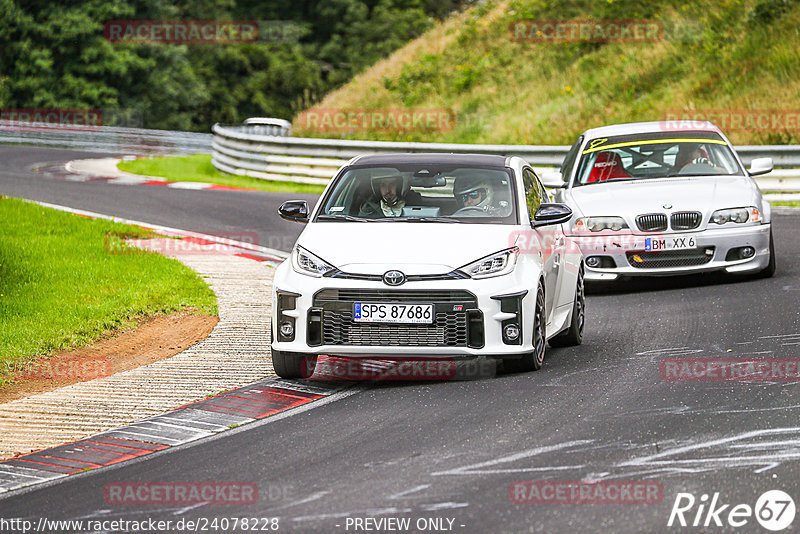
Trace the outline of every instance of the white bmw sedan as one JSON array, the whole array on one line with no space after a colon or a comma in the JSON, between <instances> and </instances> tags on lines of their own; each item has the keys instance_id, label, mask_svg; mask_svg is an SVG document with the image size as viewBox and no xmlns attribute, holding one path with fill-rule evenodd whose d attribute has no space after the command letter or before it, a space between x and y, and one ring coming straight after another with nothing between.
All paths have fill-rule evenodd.
<instances>
[{"instance_id":1,"label":"white bmw sedan","mask_svg":"<svg viewBox=\"0 0 800 534\"><path fill-rule=\"evenodd\" d=\"M689 129L680 129L661 122L615 125L588 130L579 137L566 156L560 173L547 173L542 177L546 186L555 189L554 197L572 208L573 216L568 226L568 234L574 237L584 254L587 280L614 280L622 276L650 276L686 274L709 271L722 271L730 273L754 273L770 277L775 271L775 254L771 228L771 211L752 176L768 173L774 168L770 158L754 159L747 171L724 134L711 123L695 124Z\"/></svg>"},{"instance_id":2,"label":"white bmw sedan","mask_svg":"<svg viewBox=\"0 0 800 534\"><path fill-rule=\"evenodd\" d=\"M506 371L529 371L541 368L548 339L552 346L579 345L583 335L584 310L582 258L578 247L569 247L561 225L572 217L569 207L552 203L532 169L519 157L440 154L398 154L356 157L337 172L311 214L305 201L286 201L278 211L282 218L307 224L289 257L275 272L272 309L272 354L275 373L284 378L311 376L318 355L388 359L490 356L503 359Z\"/></svg>"}]
</instances>

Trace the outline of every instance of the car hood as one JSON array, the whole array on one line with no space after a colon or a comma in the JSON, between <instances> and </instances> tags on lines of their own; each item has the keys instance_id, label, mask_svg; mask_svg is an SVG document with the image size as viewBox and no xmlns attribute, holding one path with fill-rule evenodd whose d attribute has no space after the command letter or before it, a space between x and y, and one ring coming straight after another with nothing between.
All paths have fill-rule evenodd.
<instances>
[{"instance_id":1,"label":"car hood","mask_svg":"<svg viewBox=\"0 0 800 534\"><path fill-rule=\"evenodd\" d=\"M386 222L317 222L308 224L296 243L344 272L364 274L381 274L391 269L398 269L407 274L441 274L446 273L493 253L513 246L518 232L518 226L493 224L387 222Z\"/></svg>"},{"instance_id":2,"label":"car hood","mask_svg":"<svg viewBox=\"0 0 800 534\"><path fill-rule=\"evenodd\" d=\"M595 184L573 188L569 192L573 204L583 216L632 215L654 212L696 210L704 213L718 209L753 205L760 206L760 194L757 187L751 178L742 176L727 176L723 177L688 177L661 179L649 179Z\"/></svg>"}]
</instances>

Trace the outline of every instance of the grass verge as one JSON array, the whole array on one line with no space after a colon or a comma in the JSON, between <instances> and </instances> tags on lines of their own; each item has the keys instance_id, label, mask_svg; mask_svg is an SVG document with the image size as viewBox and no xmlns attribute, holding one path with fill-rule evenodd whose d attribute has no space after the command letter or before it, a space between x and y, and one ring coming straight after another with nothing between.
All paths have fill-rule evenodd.
<instances>
[{"instance_id":1,"label":"grass verge","mask_svg":"<svg viewBox=\"0 0 800 534\"><path fill-rule=\"evenodd\" d=\"M117 167L123 171L148 176L161 177L175 181L186 181L199 182L254 189L262 191L304 193L322 193L324 185L306 184L266 180L245 176L234 175L218 171L211 163L211 155L205 154L196 154L188 156L165 156L120 162Z\"/></svg>"},{"instance_id":2,"label":"grass verge","mask_svg":"<svg viewBox=\"0 0 800 534\"><path fill-rule=\"evenodd\" d=\"M800 201L770 201L770 204L774 206L796 207L800 207Z\"/></svg>"},{"instance_id":3,"label":"grass verge","mask_svg":"<svg viewBox=\"0 0 800 534\"><path fill-rule=\"evenodd\" d=\"M608 124L687 117L713 120L737 144L792 144L800 142L797 119L800 100L800 2L783 0L686 1L682 0L572 0L566 3L540 0L488 0L455 15L356 76L350 82L327 95L315 108L342 111L374 110L373 119L395 109L450 110L456 118L447 127L416 125L367 128L358 122L346 132L330 131L297 115L292 128L296 136L336 137L406 141L556 145L570 145L582 130ZM602 21L634 20L655 22L663 28L659 38L640 41L598 43L518 38L511 30L524 20L541 22L563 20Z\"/></svg>"},{"instance_id":4,"label":"grass verge","mask_svg":"<svg viewBox=\"0 0 800 534\"><path fill-rule=\"evenodd\" d=\"M132 249L126 254L124 237L144 238L155 235L148 230L99 219L87 219L20 200L0 197L0 301L0 385L7 383L15 372L25 369L35 359L62 349L90 344L106 332L132 326L136 318L188 309L202 315L217 315L216 296L197 274L176 260L152 253Z\"/></svg>"}]
</instances>

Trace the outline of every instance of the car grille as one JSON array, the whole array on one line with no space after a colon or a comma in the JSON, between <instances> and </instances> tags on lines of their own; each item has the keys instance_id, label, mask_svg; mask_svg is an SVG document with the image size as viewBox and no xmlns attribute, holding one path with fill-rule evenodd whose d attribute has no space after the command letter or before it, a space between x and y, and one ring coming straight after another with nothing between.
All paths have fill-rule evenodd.
<instances>
[{"instance_id":1,"label":"car grille","mask_svg":"<svg viewBox=\"0 0 800 534\"><path fill-rule=\"evenodd\" d=\"M339 312L324 310L322 323L323 343L327 345L384 346L426 346L430 347L445 346L467 346L467 322L465 313L436 313L433 325L353 323L352 312Z\"/></svg>"},{"instance_id":2,"label":"car grille","mask_svg":"<svg viewBox=\"0 0 800 534\"><path fill-rule=\"evenodd\" d=\"M648 232L665 231L667 228L667 218L665 214L661 213L655 213L651 214L646 214L637 216L636 221L638 228L642 231Z\"/></svg>"},{"instance_id":3,"label":"car grille","mask_svg":"<svg viewBox=\"0 0 800 534\"><path fill-rule=\"evenodd\" d=\"M671 250L656 252L628 252L626 255L629 263L633 268L647 269L681 267L702 265L711 261L713 257L715 247L705 247L701 248L676 250Z\"/></svg>"},{"instance_id":4,"label":"car grille","mask_svg":"<svg viewBox=\"0 0 800 534\"><path fill-rule=\"evenodd\" d=\"M465 291L361 290L327 289L316 293L312 306L321 310L321 327L322 343L326 345L377 346L463 347L469 345L467 310L478 308L475 296ZM396 324L362 323L353 321L353 306L354 302L410 302L433 303L435 311L433 324Z\"/></svg>"},{"instance_id":5,"label":"car grille","mask_svg":"<svg viewBox=\"0 0 800 534\"><path fill-rule=\"evenodd\" d=\"M676 212L672 214L670 220L671 228L674 230L690 230L699 227L702 217L701 212L692 211L687 212Z\"/></svg>"}]
</instances>

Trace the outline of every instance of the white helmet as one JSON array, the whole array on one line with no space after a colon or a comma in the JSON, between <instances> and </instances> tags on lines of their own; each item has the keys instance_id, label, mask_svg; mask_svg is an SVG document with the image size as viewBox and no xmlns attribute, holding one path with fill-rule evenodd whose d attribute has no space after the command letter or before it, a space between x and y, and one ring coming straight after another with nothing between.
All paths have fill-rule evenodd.
<instances>
[{"instance_id":1,"label":"white helmet","mask_svg":"<svg viewBox=\"0 0 800 534\"><path fill-rule=\"evenodd\" d=\"M404 199L410 188L410 179L401 175L396 169L386 169L374 173L371 178L371 184L372 190L376 197L384 201L387 205L392 206L396 205L400 200ZM397 181L399 186L398 189L398 194L390 205L384 198L383 200L380 190L379 184L385 181Z\"/></svg>"},{"instance_id":2,"label":"white helmet","mask_svg":"<svg viewBox=\"0 0 800 534\"><path fill-rule=\"evenodd\" d=\"M462 174L457 177L454 183L453 193L460 208L464 208L466 200L470 193L477 193L482 200L479 203L471 205L486 211L491 207L494 197L494 188L490 180L481 174L471 172L468 174Z\"/></svg>"}]
</instances>

